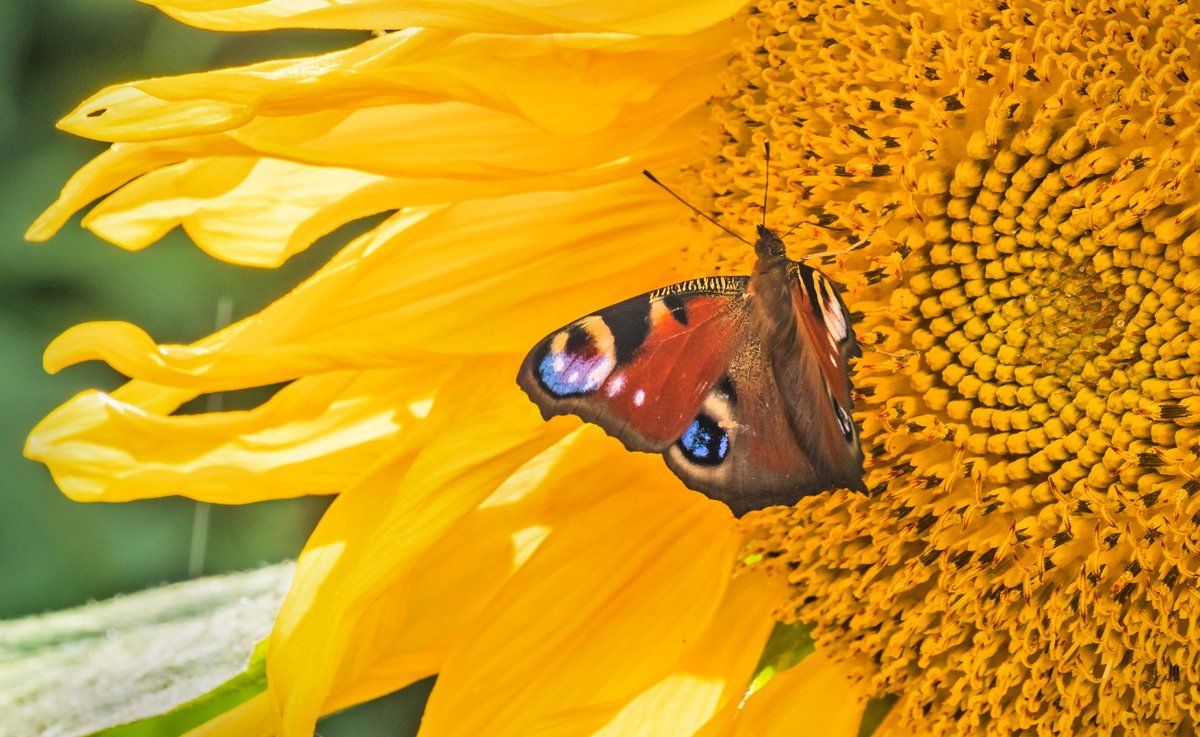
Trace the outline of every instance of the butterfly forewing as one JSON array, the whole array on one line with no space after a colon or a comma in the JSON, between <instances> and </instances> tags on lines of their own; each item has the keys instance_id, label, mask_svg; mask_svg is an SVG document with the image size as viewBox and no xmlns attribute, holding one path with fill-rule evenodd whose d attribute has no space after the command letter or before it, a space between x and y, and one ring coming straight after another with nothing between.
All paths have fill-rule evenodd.
<instances>
[{"instance_id":1,"label":"butterfly forewing","mask_svg":"<svg viewBox=\"0 0 1200 737\"><path fill-rule=\"evenodd\" d=\"M809 330L808 334L816 349L823 353L828 346L831 355L827 355L827 362L823 364L826 377L840 399L848 402L852 389L850 360L861 356L862 352L852 328L852 318L834 283L821 272L802 263L797 263L795 305L803 323Z\"/></svg>"},{"instance_id":2,"label":"butterfly forewing","mask_svg":"<svg viewBox=\"0 0 1200 737\"><path fill-rule=\"evenodd\" d=\"M571 323L540 341L525 359L517 381L546 415L573 414L599 425L632 450L662 452L683 435L696 416L711 387L724 375L730 357L744 337L748 306L745 277L717 277L678 284L635 297Z\"/></svg>"},{"instance_id":3,"label":"butterfly forewing","mask_svg":"<svg viewBox=\"0 0 1200 737\"><path fill-rule=\"evenodd\" d=\"M798 263L793 284L793 302L800 339L794 349L780 348L774 356L778 384L783 394L796 398L796 405L804 409L793 413L793 427L798 438L813 459L817 475L826 487L837 485L862 490L863 458L857 427L852 417L853 408L850 360L862 355L852 328L851 317L834 284L820 272Z\"/></svg>"}]
</instances>

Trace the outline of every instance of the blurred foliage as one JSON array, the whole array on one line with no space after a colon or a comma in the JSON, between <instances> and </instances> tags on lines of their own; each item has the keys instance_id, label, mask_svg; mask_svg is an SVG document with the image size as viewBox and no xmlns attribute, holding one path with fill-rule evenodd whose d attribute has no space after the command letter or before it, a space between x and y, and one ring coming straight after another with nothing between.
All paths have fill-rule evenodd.
<instances>
[{"instance_id":1,"label":"blurred foliage","mask_svg":"<svg viewBox=\"0 0 1200 737\"><path fill-rule=\"evenodd\" d=\"M265 271L227 266L204 255L177 232L140 253L128 253L80 229L78 216L46 244L25 243L22 233L78 167L103 150L103 143L81 140L56 130L53 123L88 95L110 83L333 50L362 40L362 33L292 31L246 34L220 34L188 28L133 0L0 0L0 247L0 375L4 388L4 416L0 433L0 619L51 610L186 578L196 503L175 498L109 505L71 503L56 490L45 468L21 457L25 437L41 416L85 388L113 389L123 379L102 364L81 365L50 378L41 369L41 353L50 340L72 324L89 320L126 320L141 326L161 342L190 342L212 331L219 299L232 298L234 320L259 310L311 273L362 226L335 233L279 270ZM204 573L235 571L295 556L329 500L309 498L212 509ZM422 683L402 695L322 722L322 735L362 734L369 723L388 724L390 736L412 733L397 726L422 703L430 684ZM224 397L226 408L253 406L270 394L265 390Z\"/></svg>"},{"instance_id":2,"label":"blurred foliage","mask_svg":"<svg viewBox=\"0 0 1200 737\"><path fill-rule=\"evenodd\" d=\"M207 33L182 26L135 1L55 0L10 1L0 7L0 56L4 61L0 125L5 176L0 181L0 366L6 390L5 420L0 430L0 581L0 618L57 608L185 577L195 504L182 498L113 505L73 503L60 496L44 468L20 457L24 438L37 420L73 394L88 387L115 388L123 379L101 364L77 366L51 378L41 368L41 351L54 336L73 324L88 320L129 320L164 342L190 342L212 331L219 298L232 298L235 318L254 312L295 284L329 255L332 243L274 272L228 266L203 255L180 232L139 253L128 253L79 228L78 217L46 244L24 243L22 233L72 173L105 146L57 131L53 123L90 93L111 82L242 62L251 54L269 57L290 39L293 54L322 40L318 34L280 39ZM214 510L205 572L234 570L295 555L324 504L293 501ZM260 396L226 397L226 407L262 400Z\"/></svg>"}]
</instances>

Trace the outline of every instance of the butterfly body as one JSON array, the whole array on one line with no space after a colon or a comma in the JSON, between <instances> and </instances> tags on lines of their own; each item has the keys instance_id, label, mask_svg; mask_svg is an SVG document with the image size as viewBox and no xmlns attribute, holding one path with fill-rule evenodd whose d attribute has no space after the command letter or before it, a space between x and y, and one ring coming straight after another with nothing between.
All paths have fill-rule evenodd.
<instances>
[{"instance_id":1,"label":"butterfly body","mask_svg":"<svg viewBox=\"0 0 1200 737\"><path fill-rule=\"evenodd\" d=\"M861 355L846 308L831 281L815 269L787 257L783 242L771 229L759 227L754 272L749 276L720 276L689 280L634 297L571 323L539 341L523 362L517 380L546 416L574 414L601 427L631 450L663 454L667 464L689 487L728 504L736 514L777 504L793 504L803 496L838 487L863 490L862 451L852 414L850 359Z\"/></svg>"}]
</instances>

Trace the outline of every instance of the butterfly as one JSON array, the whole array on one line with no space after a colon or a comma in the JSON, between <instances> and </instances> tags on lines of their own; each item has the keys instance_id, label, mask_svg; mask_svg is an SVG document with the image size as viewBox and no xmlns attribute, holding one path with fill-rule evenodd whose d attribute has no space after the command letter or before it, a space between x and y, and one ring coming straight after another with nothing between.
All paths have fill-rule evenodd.
<instances>
[{"instance_id":1,"label":"butterfly","mask_svg":"<svg viewBox=\"0 0 1200 737\"><path fill-rule=\"evenodd\" d=\"M788 258L782 238L764 224L757 227L756 262L750 276L711 276L669 285L594 312L551 333L532 348L520 367L517 382L547 417L571 413L604 429L631 450L663 454L667 465L688 487L727 504L736 515L773 505L792 505L804 496L839 487L865 491L860 433L853 417L851 360L862 355L853 329L851 315L833 282L817 269Z\"/></svg>"}]
</instances>

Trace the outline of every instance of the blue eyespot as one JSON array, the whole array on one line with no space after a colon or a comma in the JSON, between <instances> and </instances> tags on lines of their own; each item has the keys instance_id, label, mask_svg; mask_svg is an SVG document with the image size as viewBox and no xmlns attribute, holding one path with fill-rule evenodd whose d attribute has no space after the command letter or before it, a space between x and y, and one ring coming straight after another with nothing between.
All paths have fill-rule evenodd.
<instances>
[{"instance_id":1,"label":"blue eyespot","mask_svg":"<svg viewBox=\"0 0 1200 737\"><path fill-rule=\"evenodd\" d=\"M729 435L708 415L701 414L694 419L676 443L690 461L699 465L713 466L718 465L725 459L729 449Z\"/></svg>"},{"instance_id":2,"label":"blue eyespot","mask_svg":"<svg viewBox=\"0 0 1200 737\"><path fill-rule=\"evenodd\" d=\"M552 394L559 397L589 393L599 388L615 366L612 357L601 353L586 353L548 350L538 365L538 377L543 386Z\"/></svg>"}]
</instances>

